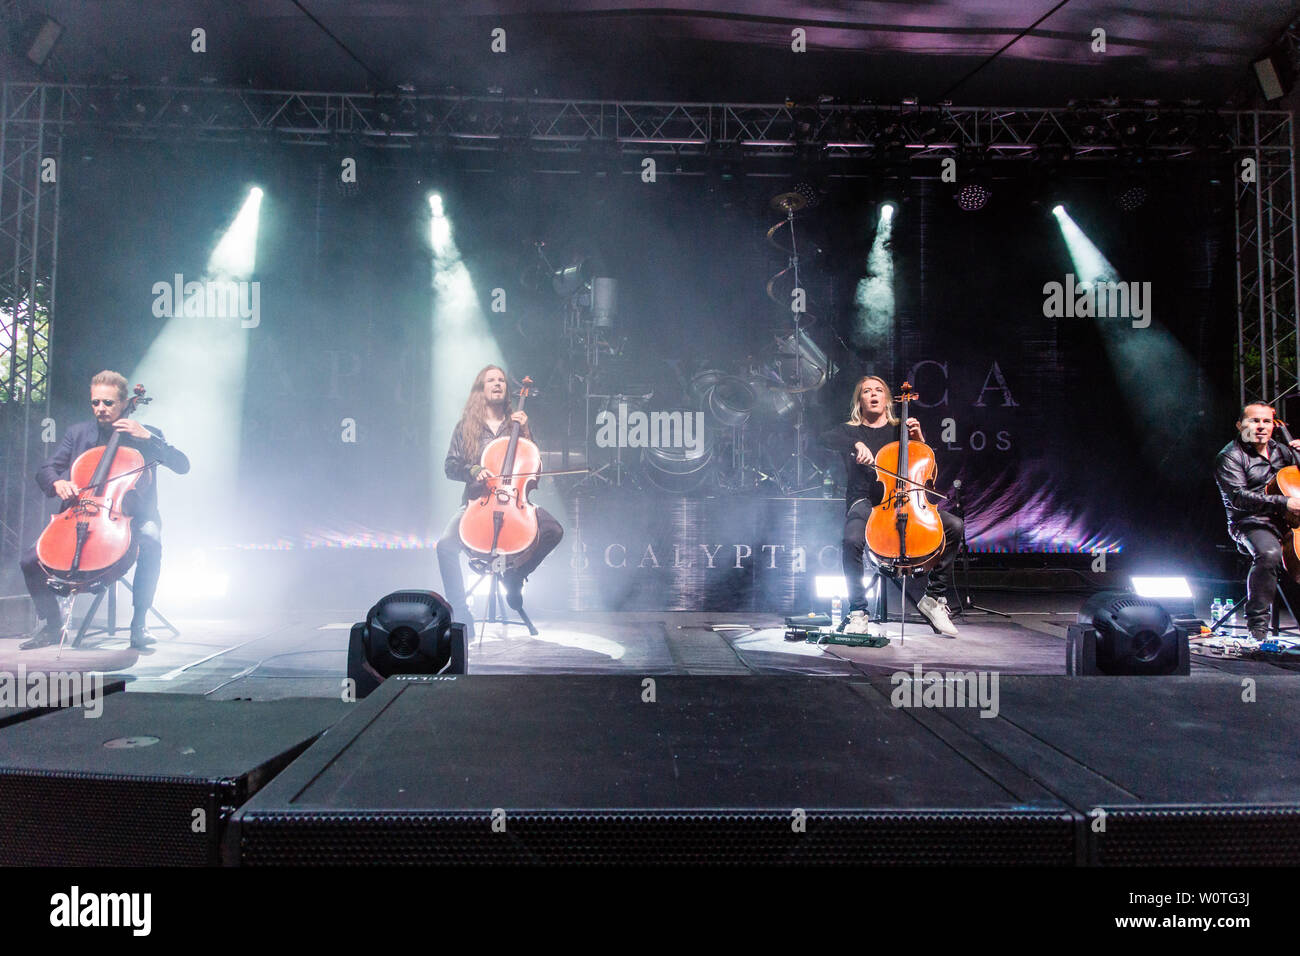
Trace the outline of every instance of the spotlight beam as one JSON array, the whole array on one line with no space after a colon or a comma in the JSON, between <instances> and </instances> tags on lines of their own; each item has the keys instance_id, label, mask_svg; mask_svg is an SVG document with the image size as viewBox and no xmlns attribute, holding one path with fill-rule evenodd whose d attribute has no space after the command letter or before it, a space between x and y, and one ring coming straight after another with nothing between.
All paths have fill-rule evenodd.
<instances>
[{"instance_id":1,"label":"spotlight beam","mask_svg":"<svg viewBox=\"0 0 1300 956\"><path fill-rule=\"evenodd\" d=\"M894 267L892 253L892 226L897 206L890 201L881 205L875 237L868 256L866 274L858 283L855 298L857 309L857 324L854 330L854 345L861 347L878 347L886 343L893 332L895 312L894 279Z\"/></svg>"},{"instance_id":2,"label":"spotlight beam","mask_svg":"<svg viewBox=\"0 0 1300 956\"><path fill-rule=\"evenodd\" d=\"M1117 378L1121 394L1131 414L1142 423L1141 450L1146 459L1161 462L1163 472L1185 469L1189 474L1195 470L1192 454L1184 435L1187 397L1200 393L1199 366L1177 339L1158 321L1151 320L1145 328L1134 328L1126 318L1092 317ZM1119 272L1077 224L1062 205L1052 208L1069 251L1080 293L1101 284L1121 281ZM1147 299L1148 313L1152 303Z\"/></svg>"},{"instance_id":3,"label":"spotlight beam","mask_svg":"<svg viewBox=\"0 0 1300 956\"><path fill-rule=\"evenodd\" d=\"M442 196L435 192L428 196L430 211L429 237L432 253L430 335L433 410L430 419L430 463L433 487L429 500L431 526L440 529L447 516L459 506L460 490L442 476L445 453L453 429L458 422L472 376L486 364L505 365L480 303L469 271L463 261L454 237L454 231Z\"/></svg>"},{"instance_id":4,"label":"spotlight beam","mask_svg":"<svg viewBox=\"0 0 1300 956\"><path fill-rule=\"evenodd\" d=\"M254 186L213 249L202 281L186 280L185 302L175 301L169 316L129 378L146 384L157 399L148 416L148 422L163 430L168 439L189 456L193 468L186 477L162 482L160 509L166 518L169 551L188 558L175 562L165 561L158 595L187 601L204 595L196 588L186 565L199 569L225 564L206 557L205 550L224 545L236 529L229 516L240 513L236 497L249 334L260 321L260 294L253 276L263 192ZM235 303L259 302L257 318L250 320L231 313L231 299L213 293L235 288Z\"/></svg>"}]
</instances>

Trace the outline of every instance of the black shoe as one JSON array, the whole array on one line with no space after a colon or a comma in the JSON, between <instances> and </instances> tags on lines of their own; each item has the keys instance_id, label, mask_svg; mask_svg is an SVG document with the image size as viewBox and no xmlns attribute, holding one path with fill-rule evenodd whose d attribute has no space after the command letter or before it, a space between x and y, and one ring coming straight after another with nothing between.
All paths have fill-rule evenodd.
<instances>
[{"instance_id":1,"label":"black shoe","mask_svg":"<svg viewBox=\"0 0 1300 956\"><path fill-rule=\"evenodd\" d=\"M1249 633L1251 638L1261 643L1265 641L1269 640L1269 631L1267 627L1266 627L1253 628L1255 627L1249 628Z\"/></svg>"},{"instance_id":2,"label":"black shoe","mask_svg":"<svg viewBox=\"0 0 1300 956\"><path fill-rule=\"evenodd\" d=\"M62 625L52 622L46 624L18 647L22 650L35 649L56 644L60 641L62 634Z\"/></svg>"},{"instance_id":3,"label":"black shoe","mask_svg":"<svg viewBox=\"0 0 1300 956\"><path fill-rule=\"evenodd\" d=\"M516 611L521 610L523 605L522 590L523 578L515 573L508 571L503 574L502 578L505 588L506 602L509 607Z\"/></svg>"},{"instance_id":4,"label":"black shoe","mask_svg":"<svg viewBox=\"0 0 1300 956\"><path fill-rule=\"evenodd\" d=\"M155 643L155 639L151 636L146 627L133 625L130 631L130 647L137 649L144 649Z\"/></svg>"}]
</instances>

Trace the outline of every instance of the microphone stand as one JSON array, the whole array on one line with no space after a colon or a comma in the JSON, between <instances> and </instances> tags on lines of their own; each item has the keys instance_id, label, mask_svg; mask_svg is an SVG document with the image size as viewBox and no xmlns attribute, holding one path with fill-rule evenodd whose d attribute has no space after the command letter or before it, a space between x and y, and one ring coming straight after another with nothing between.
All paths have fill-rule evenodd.
<instances>
[{"instance_id":1,"label":"microphone stand","mask_svg":"<svg viewBox=\"0 0 1300 956\"><path fill-rule=\"evenodd\" d=\"M962 535L959 550L962 561L962 574L965 580L965 596L957 585L957 575L953 576L953 587L958 598L959 606L955 614L964 619L968 611L1000 616L1010 620L1011 614L975 604L970 596L970 553L965 532L965 510L961 499L962 484L959 479L954 481L952 493L949 497L949 511L957 517L963 519Z\"/></svg>"}]
</instances>

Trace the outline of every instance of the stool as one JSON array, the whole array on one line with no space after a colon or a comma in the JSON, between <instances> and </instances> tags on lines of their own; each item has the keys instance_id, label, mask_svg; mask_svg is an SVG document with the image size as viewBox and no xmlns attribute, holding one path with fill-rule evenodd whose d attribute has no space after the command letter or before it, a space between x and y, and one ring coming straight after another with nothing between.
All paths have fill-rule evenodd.
<instances>
[{"instance_id":1,"label":"stool","mask_svg":"<svg viewBox=\"0 0 1300 956\"><path fill-rule=\"evenodd\" d=\"M504 585L502 580L504 569L501 562L495 562L490 559L471 557L467 560L471 570L479 576L467 592L467 596L472 595L485 580L489 580L488 611L483 623L521 624L527 628L531 636L538 636L538 631L522 606L516 611L522 620L510 621L503 593ZM498 600L502 609L498 617ZM494 569L494 563L498 569Z\"/></svg>"}]
</instances>

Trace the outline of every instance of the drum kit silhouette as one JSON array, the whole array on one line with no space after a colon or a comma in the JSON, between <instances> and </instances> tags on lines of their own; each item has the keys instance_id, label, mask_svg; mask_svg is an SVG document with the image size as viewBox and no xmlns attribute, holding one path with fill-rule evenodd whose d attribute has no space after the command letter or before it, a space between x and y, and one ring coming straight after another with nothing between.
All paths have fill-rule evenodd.
<instances>
[{"instance_id":1,"label":"drum kit silhouette","mask_svg":"<svg viewBox=\"0 0 1300 956\"><path fill-rule=\"evenodd\" d=\"M800 281L800 269L822 250L808 241L801 246L796 230L796 214L816 204L817 193L805 183L772 198L770 206L785 216L765 233L767 241L786 255L786 265L766 282L766 295L788 315L773 331L763 353L732 364L703 367L689 376L675 363L668 383L652 384L637 381L627 370L636 364L610 357L620 370L609 376L587 375L588 420L587 457L596 467L583 483L633 484L681 494L759 491L786 497L825 491L827 471L808 452L812 437L804 418L808 397L827 383L837 369L810 333L818 319L806 311L808 296ZM703 434L692 443L659 443L637 449L591 447L592 422L651 409L675 422L698 412L704 423Z\"/></svg>"}]
</instances>

